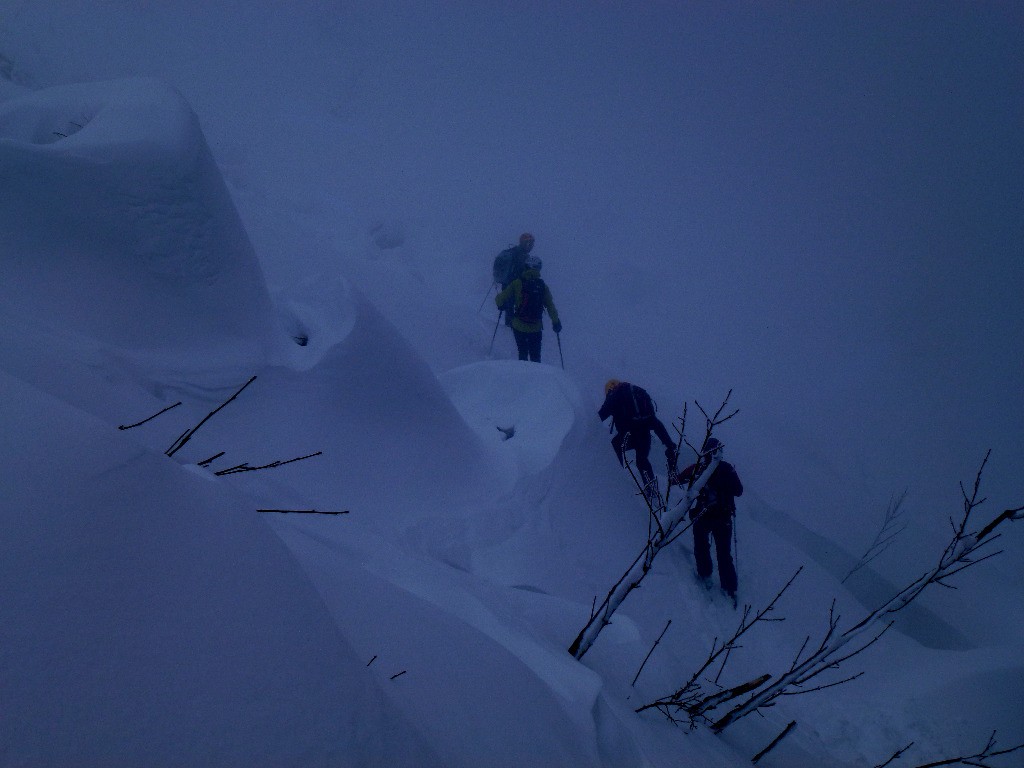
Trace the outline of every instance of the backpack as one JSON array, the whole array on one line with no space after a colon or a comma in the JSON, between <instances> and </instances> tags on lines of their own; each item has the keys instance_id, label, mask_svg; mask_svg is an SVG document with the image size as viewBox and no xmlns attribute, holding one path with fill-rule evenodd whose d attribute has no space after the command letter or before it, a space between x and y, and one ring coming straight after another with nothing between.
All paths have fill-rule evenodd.
<instances>
[{"instance_id":1,"label":"backpack","mask_svg":"<svg viewBox=\"0 0 1024 768\"><path fill-rule=\"evenodd\" d=\"M542 318L544 307L544 300L546 289L545 282L541 278L537 277L532 279L521 279L520 303L516 310L516 317L524 323L534 324L542 322Z\"/></svg>"},{"instance_id":2,"label":"backpack","mask_svg":"<svg viewBox=\"0 0 1024 768\"><path fill-rule=\"evenodd\" d=\"M627 401L627 403L631 402L633 409L633 414L632 418L633 422L641 422L646 420L655 416L657 409L656 405L646 390L638 386L630 384L630 397Z\"/></svg>"},{"instance_id":3,"label":"backpack","mask_svg":"<svg viewBox=\"0 0 1024 768\"><path fill-rule=\"evenodd\" d=\"M512 246L499 253L495 259L492 270L494 282L504 287L520 276L518 274L522 269L522 265L518 246Z\"/></svg>"}]
</instances>

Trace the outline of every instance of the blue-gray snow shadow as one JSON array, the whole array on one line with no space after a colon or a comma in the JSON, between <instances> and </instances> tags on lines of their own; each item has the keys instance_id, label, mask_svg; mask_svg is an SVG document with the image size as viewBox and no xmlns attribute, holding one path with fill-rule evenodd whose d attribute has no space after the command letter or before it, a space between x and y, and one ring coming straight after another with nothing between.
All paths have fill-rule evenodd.
<instances>
[{"instance_id":1,"label":"blue-gray snow shadow","mask_svg":"<svg viewBox=\"0 0 1024 768\"><path fill-rule=\"evenodd\" d=\"M860 559L849 553L835 541L813 531L783 511L773 507L753 493L744 495L744 514L788 541L805 553L818 565L841 582ZM898 612L893 628L927 648L942 650L967 650L977 647L968 637L919 602L913 602ZM863 566L851 575L844 585L854 597L870 610L876 608L902 589L868 566Z\"/></svg>"}]
</instances>

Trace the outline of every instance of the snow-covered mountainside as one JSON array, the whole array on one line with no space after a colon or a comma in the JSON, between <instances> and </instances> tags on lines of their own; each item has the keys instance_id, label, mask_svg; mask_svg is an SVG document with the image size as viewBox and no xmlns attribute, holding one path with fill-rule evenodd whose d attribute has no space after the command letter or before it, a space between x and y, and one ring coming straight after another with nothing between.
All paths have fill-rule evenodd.
<instances>
[{"instance_id":1,"label":"snow-covered mountainside","mask_svg":"<svg viewBox=\"0 0 1024 768\"><path fill-rule=\"evenodd\" d=\"M728 289L718 269L676 265L680 295L706 319L664 334L668 279L661 256L615 263L593 239L576 244L556 218L520 201L487 223L515 237L524 214L550 226L544 270L567 327L558 340L546 330L543 364L520 363L485 290L492 243L479 234L443 240L449 225L427 217L450 208L453 222L494 213L489 203L457 189L392 121L375 88L421 107L417 63L432 61L429 33L402 56L366 53L395 25L436 31L439 20L408 8L386 24L375 9L299 11L289 24L266 26L272 6L212 3L206 17L245 49L254 25L294 50L328 51L344 38L348 53L320 61L346 87L325 106L280 46L266 50L281 79L236 68L232 50L215 70L198 31L191 60L153 19L198 29L181 9L69 9L59 18L43 2L0 15L0 397L0 517L0 765L744 766L792 721L798 725L759 765L793 767L878 765L912 741L899 766L978 751L994 729L1003 748L1024 742L1021 532L1006 524L1002 555L955 577L959 592L929 591L898 615L893 630L822 683L865 672L841 687L792 697L721 732L670 724L657 710L637 710L679 688L741 620L744 603L762 609L801 567L773 614L702 679L710 691L787 670L808 636L814 646L830 625L850 626L938 558L980 456L897 472L892 444L872 455L866 435L885 415L865 407L864 387L886 374L850 337L882 338L872 322L827 339L843 319L825 314L801 347L742 319L712 329L707 311L771 311L775 301L746 291L760 267ZM687 534L667 547L580 662L567 647L648 540L649 514L596 416L601 383L612 376L642 378L669 425L688 407L687 436L698 441L704 425L693 399L713 410L731 385L739 413L718 430L745 484L736 521L741 610L697 582ZM908 484L952 473L959 476L908 496L908 526L885 554L846 578L880 523L894 477ZM1012 444L1021 426L1008 414L994 441L992 502L977 513L979 526L1014 501ZM940 427L917 424L954 374L896 420L921 457ZM439 79L491 106L475 83L507 84L501 69L456 70ZM590 27L568 11L546 40L590 30L608 51L615 19L598 15ZM258 103L267 108L257 145L230 140L231 121ZM358 205L344 201L376 152L389 171ZM1020 376L999 363L968 397L986 398ZM477 11L449 24L489 42L495 18ZM302 136L313 115L332 114L331 142ZM99 54L97 43L117 27L137 44ZM699 279L723 289L716 310L691 291ZM837 352L833 371L797 361L817 349ZM350 161L353 179L328 179L338 153ZM782 326L804 322L802 308L766 315ZM225 92L213 73L264 89ZM576 67L607 77L587 46ZM817 387L851 412L843 415L809 396ZM83 33L62 59L45 46ZM895 384L881 394L888 405L914 396ZM616 194L589 210L631 210ZM394 169L385 137L401 149L402 173ZM931 370L930 363L897 373L899 383ZM578 147L583 157L608 137L601 132ZM759 358L758 347L774 348L780 369ZM467 163L484 148L461 136ZM142 49L159 64L139 67ZM871 369L858 384L858 358Z\"/></svg>"}]
</instances>

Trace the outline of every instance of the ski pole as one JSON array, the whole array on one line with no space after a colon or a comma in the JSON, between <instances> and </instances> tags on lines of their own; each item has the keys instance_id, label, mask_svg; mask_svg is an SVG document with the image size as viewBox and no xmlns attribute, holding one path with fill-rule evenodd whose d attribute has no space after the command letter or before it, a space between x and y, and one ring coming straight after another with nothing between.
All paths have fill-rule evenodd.
<instances>
[{"instance_id":1,"label":"ski pole","mask_svg":"<svg viewBox=\"0 0 1024 768\"><path fill-rule=\"evenodd\" d=\"M736 514L734 509L732 516L733 522L733 551L734 569L738 575L739 571L738 552L738 540L736 526Z\"/></svg>"},{"instance_id":2,"label":"ski pole","mask_svg":"<svg viewBox=\"0 0 1024 768\"><path fill-rule=\"evenodd\" d=\"M504 310L499 310L498 317L497 317L491 341L488 352L488 357L492 356L494 342L503 311Z\"/></svg>"},{"instance_id":3,"label":"ski pole","mask_svg":"<svg viewBox=\"0 0 1024 768\"><path fill-rule=\"evenodd\" d=\"M492 290L496 287L497 283L492 283L484 297L478 310L478 315L483 308Z\"/></svg>"},{"instance_id":4,"label":"ski pole","mask_svg":"<svg viewBox=\"0 0 1024 768\"><path fill-rule=\"evenodd\" d=\"M565 368L564 361L564 357L562 351L562 347L560 339L560 334L556 331L556 340L557 340L560 357L561 362L561 366L564 371Z\"/></svg>"}]
</instances>

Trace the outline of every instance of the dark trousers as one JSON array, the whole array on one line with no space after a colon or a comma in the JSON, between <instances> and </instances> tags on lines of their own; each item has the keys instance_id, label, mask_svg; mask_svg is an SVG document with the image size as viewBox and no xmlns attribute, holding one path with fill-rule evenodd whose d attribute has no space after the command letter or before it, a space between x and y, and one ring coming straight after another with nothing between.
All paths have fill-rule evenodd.
<instances>
[{"instance_id":1,"label":"dark trousers","mask_svg":"<svg viewBox=\"0 0 1024 768\"><path fill-rule=\"evenodd\" d=\"M712 573L712 563L710 549L710 538L714 540L721 587L727 594L734 595L738 585L738 579L732 557L731 549L733 530L733 512L712 509L697 517L693 524L694 554L698 576L703 579L709 579Z\"/></svg>"},{"instance_id":2,"label":"dark trousers","mask_svg":"<svg viewBox=\"0 0 1024 768\"><path fill-rule=\"evenodd\" d=\"M523 332L513 329L514 336L518 350L519 360L528 360L540 363L541 353L542 332Z\"/></svg>"},{"instance_id":3,"label":"dark trousers","mask_svg":"<svg viewBox=\"0 0 1024 768\"><path fill-rule=\"evenodd\" d=\"M620 463L624 465L625 459L625 450L635 450L635 463L645 487L649 486L654 479L654 470L648 458L652 443L651 435L648 430L631 430L624 433L616 434L612 439L612 444Z\"/></svg>"}]
</instances>

